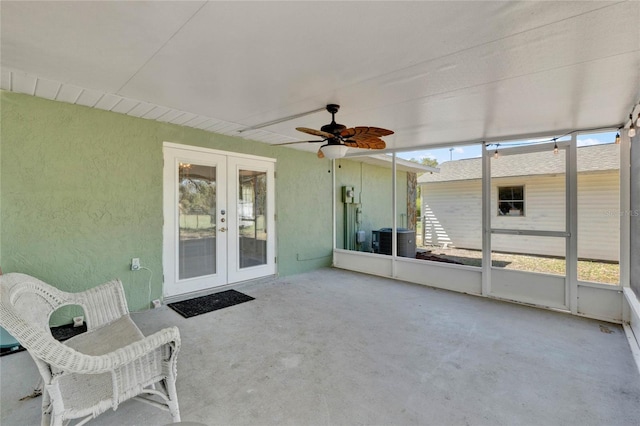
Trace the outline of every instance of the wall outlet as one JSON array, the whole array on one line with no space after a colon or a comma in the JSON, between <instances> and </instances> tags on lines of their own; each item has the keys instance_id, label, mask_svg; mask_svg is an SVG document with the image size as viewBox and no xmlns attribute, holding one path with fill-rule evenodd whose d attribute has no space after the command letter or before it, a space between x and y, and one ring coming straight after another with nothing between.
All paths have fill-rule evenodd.
<instances>
[{"instance_id":1,"label":"wall outlet","mask_svg":"<svg viewBox=\"0 0 640 426\"><path fill-rule=\"evenodd\" d=\"M132 271L136 271L140 269L140 259L138 258L132 258L131 263L131 269Z\"/></svg>"},{"instance_id":2,"label":"wall outlet","mask_svg":"<svg viewBox=\"0 0 640 426\"><path fill-rule=\"evenodd\" d=\"M156 299L152 301L153 307L154 309L159 308L163 305L159 299Z\"/></svg>"},{"instance_id":3,"label":"wall outlet","mask_svg":"<svg viewBox=\"0 0 640 426\"><path fill-rule=\"evenodd\" d=\"M82 316L78 316L73 318L73 327L81 327L84 323L84 317Z\"/></svg>"}]
</instances>

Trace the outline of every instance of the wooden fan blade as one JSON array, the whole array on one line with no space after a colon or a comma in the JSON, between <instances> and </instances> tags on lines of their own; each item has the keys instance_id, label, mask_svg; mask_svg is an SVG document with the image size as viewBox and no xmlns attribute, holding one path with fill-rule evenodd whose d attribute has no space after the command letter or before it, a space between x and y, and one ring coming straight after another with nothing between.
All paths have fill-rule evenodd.
<instances>
[{"instance_id":1,"label":"wooden fan blade","mask_svg":"<svg viewBox=\"0 0 640 426\"><path fill-rule=\"evenodd\" d=\"M297 127L296 130L309 134L327 139L336 137L334 135L330 133L308 128L302 127Z\"/></svg>"},{"instance_id":2,"label":"wooden fan blade","mask_svg":"<svg viewBox=\"0 0 640 426\"><path fill-rule=\"evenodd\" d=\"M318 140L302 141L284 142L285 143L272 144L272 146L279 146L296 144L305 143L316 143L325 142L324 138L323 140Z\"/></svg>"},{"instance_id":3,"label":"wooden fan blade","mask_svg":"<svg viewBox=\"0 0 640 426\"><path fill-rule=\"evenodd\" d=\"M381 139L373 137L375 138L361 139L356 140L352 139L343 142L345 145L351 147L367 149L383 149L386 147L386 143Z\"/></svg>"},{"instance_id":4,"label":"wooden fan blade","mask_svg":"<svg viewBox=\"0 0 640 426\"><path fill-rule=\"evenodd\" d=\"M359 126L359 127L344 129L339 135L344 138L356 140L373 138L377 138L390 135L394 133L393 131L381 128L375 127L371 127Z\"/></svg>"},{"instance_id":5,"label":"wooden fan blade","mask_svg":"<svg viewBox=\"0 0 640 426\"><path fill-rule=\"evenodd\" d=\"M323 152L322 151L322 147L318 150L317 155L317 156L319 159L323 159L325 156Z\"/></svg>"}]
</instances>

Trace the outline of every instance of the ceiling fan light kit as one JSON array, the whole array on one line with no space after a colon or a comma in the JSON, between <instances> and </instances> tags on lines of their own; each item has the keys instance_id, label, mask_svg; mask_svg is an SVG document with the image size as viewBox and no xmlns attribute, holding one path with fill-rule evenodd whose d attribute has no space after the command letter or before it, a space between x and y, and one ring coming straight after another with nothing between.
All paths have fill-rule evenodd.
<instances>
[{"instance_id":1,"label":"ceiling fan light kit","mask_svg":"<svg viewBox=\"0 0 640 426\"><path fill-rule=\"evenodd\" d=\"M370 127L360 126L352 128L348 128L342 124L336 123L335 116L341 106L334 104L327 104L326 109L332 116L332 120L329 124L322 126L320 130L303 127L296 127L298 131L322 138L321 140L305 141L283 143L277 145L286 145L298 143L326 143L319 148L317 155L320 158L327 158L332 159L341 158L345 156L349 148L376 149L385 149L386 143L380 138L394 133L393 131L376 127Z\"/></svg>"},{"instance_id":2,"label":"ceiling fan light kit","mask_svg":"<svg viewBox=\"0 0 640 426\"><path fill-rule=\"evenodd\" d=\"M348 151L348 147L344 145L330 145L330 144L320 148L325 158L332 159L336 159L344 157Z\"/></svg>"}]
</instances>

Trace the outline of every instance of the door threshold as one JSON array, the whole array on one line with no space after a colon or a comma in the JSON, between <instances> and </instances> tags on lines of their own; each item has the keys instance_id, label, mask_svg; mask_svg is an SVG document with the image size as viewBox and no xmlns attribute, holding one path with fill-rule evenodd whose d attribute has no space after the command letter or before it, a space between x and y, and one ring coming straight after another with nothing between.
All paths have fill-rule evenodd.
<instances>
[{"instance_id":1,"label":"door threshold","mask_svg":"<svg viewBox=\"0 0 640 426\"><path fill-rule=\"evenodd\" d=\"M232 283L222 285L206 289L170 296L165 296L163 299L163 304L166 304L178 302L195 298L205 296L227 290L244 286L249 284L253 284L265 280L270 280L276 278L278 274L274 274L243 281Z\"/></svg>"}]
</instances>

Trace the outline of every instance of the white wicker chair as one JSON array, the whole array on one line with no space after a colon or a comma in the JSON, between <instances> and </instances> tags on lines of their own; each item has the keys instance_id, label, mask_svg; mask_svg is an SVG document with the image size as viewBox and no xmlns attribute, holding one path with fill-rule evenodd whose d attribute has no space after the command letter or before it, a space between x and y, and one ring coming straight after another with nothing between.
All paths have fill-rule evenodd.
<instances>
[{"instance_id":1,"label":"white wicker chair","mask_svg":"<svg viewBox=\"0 0 640 426\"><path fill-rule=\"evenodd\" d=\"M42 425L62 425L72 419L82 418L78 425L83 424L111 408L115 410L122 401L135 397L170 411L173 422L180 422L180 417L175 384L176 376L176 357L180 347L179 331L176 327L166 328L145 338L130 317L122 285L118 279L80 293L66 293L28 275L15 273L0 276L0 324L26 348L36 363L43 380ZM63 305L80 305L84 310L88 331L61 343L52 337L49 326L49 320L51 313Z\"/></svg>"}]
</instances>

